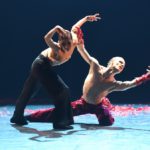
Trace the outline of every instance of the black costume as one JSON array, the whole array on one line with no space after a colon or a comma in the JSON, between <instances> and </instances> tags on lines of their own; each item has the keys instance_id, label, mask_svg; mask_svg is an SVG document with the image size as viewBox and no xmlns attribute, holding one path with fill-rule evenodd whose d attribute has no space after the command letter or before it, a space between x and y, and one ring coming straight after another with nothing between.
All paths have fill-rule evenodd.
<instances>
[{"instance_id":1,"label":"black costume","mask_svg":"<svg viewBox=\"0 0 150 150\"><path fill-rule=\"evenodd\" d=\"M22 125L27 124L24 117L23 118L24 110L30 98L34 92L37 82L40 82L44 87L53 100L55 106L55 110L53 114L54 118L53 123L54 128L60 127L60 128L71 124L73 123L73 119L72 110L70 102L70 98L69 89L68 87L58 75L58 74L54 72L53 65L52 67L51 62L48 57L46 57L40 54L34 61L32 64L30 74L26 81L24 85L24 87L16 103L16 106L13 117L11 118L11 122L13 123L20 124Z\"/></svg>"}]
</instances>

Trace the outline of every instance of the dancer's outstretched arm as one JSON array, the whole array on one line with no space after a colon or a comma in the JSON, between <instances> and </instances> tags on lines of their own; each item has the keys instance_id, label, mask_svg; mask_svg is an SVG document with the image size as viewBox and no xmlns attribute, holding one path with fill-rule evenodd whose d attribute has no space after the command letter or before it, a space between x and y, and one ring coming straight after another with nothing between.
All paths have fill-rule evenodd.
<instances>
[{"instance_id":1,"label":"dancer's outstretched arm","mask_svg":"<svg viewBox=\"0 0 150 150\"><path fill-rule=\"evenodd\" d=\"M73 25L72 29L74 29L76 27L81 28L82 25L87 22L92 22L97 21L102 18L99 16L101 14L97 13L93 15L90 15L86 16Z\"/></svg>"},{"instance_id":2,"label":"dancer's outstretched arm","mask_svg":"<svg viewBox=\"0 0 150 150\"><path fill-rule=\"evenodd\" d=\"M147 73L144 74L139 77L137 77L134 79L130 81L123 81L125 82L119 81L114 81L114 89L112 90L117 91L123 91L129 89L133 87L135 87L145 82L150 80L150 70L150 66L148 66L149 69L147 69Z\"/></svg>"},{"instance_id":3,"label":"dancer's outstretched arm","mask_svg":"<svg viewBox=\"0 0 150 150\"><path fill-rule=\"evenodd\" d=\"M99 21L97 20L101 19L100 15L101 14L97 13L93 15L90 15L86 16L80 20L75 24L73 25L72 30L76 35L77 33L77 37L79 42L78 41L79 45L78 43L77 48L80 54L83 58L88 64L92 64L90 63L94 61L98 62L95 58L91 57L89 53L87 51L84 44L83 35L82 30L80 29L82 25L86 22L90 22Z\"/></svg>"},{"instance_id":4,"label":"dancer's outstretched arm","mask_svg":"<svg viewBox=\"0 0 150 150\"><path fill-rule=\"evenodd\" d=\"M82 25L87 22L91 22L98 21L100 19L101 19L99 15L99 13L95 13L97 14L91 15L86 16L73 25L71 31L73 39L76 39L76 43L78 43L79 44L84 42L83 39L83 34L80 28L81 28Z\"/></svg>"}]
</instances>

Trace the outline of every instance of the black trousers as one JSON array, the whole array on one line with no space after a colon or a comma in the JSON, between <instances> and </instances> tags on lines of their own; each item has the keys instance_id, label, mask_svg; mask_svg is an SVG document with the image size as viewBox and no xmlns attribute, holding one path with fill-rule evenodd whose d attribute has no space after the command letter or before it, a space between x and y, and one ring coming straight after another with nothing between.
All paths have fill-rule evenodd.
<instances>
[{"instance_id":1,"label":"black trousers","mask_svg":"<svg viewBox=\"0 0 150 150\"><path fill-rule=\"evenodd\" d=\"M16 103L16 106L14 114L15 115L19 116L20 114L21 116L24 114L24 110L29 100L34 92L36 86L39 81L44 87L53 100L54 106L55 106L55 110L53 114L54 116L54 124L61 124L65 125L71 123L69 122L73 122L72 107L71 109L70 98L70 94L68 86L67 86L54 70L50 63L49 59L42 55L39 55L34 61L32 64L30 74L25 82L23 89Z\"/></svg>"}]
</instances>

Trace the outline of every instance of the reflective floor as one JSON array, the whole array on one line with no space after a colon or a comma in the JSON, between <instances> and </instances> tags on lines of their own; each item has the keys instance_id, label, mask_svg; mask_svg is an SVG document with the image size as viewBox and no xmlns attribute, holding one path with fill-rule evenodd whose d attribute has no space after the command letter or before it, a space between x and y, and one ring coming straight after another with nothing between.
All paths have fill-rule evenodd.
<instances>
[{"instance_id":1,"label":"reflective floor","mask_svg":"<svg viewBox=\"0 0 150 150\"><path fill-rule=\"evenodd\" d=\"M113 126L107 127L100 127L95 116L90 114L74 117L75 121L74 128L73 130L63 131L56 131L52 129L52 123L30 123L25 126L18 126L10 124L9 121L10 118L14 109L14 106L6 106L0 107L0 150L60 150L104 150L150 150L150 113L149 109L138 112L136 112L137 108L144 108L149 108L149 106L141 105L134 105L133 108L136 108L128 113L123 113L123 115L119 112L112 112L115 117L115 122ZM38 106L28 106L26 112L26 113L31 112L27 110L34 110L40 108L48 108L48 105Z\"/></svg>"}]
</instances>

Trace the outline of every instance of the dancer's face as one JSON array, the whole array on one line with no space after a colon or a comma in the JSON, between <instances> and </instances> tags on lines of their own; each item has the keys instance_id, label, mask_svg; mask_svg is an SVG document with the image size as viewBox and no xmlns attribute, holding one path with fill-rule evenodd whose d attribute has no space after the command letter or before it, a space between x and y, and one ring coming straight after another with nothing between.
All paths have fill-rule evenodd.
<instances>
[{"instance_id":1,"label":"dancer's face","mask_svg":"<svg viewBox=\"0 0 150 150\"><path fill-rule=\"evenodd\" d=\"M111 59L109 63L109 67L113 68L114 70L115 75L116 74L122 72L125 66L125 60L121 57L115 57Z\"/></svg>"}]
</instances>

